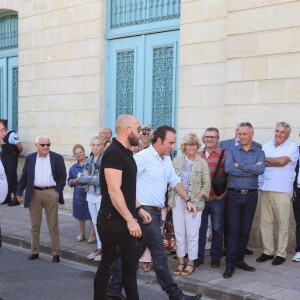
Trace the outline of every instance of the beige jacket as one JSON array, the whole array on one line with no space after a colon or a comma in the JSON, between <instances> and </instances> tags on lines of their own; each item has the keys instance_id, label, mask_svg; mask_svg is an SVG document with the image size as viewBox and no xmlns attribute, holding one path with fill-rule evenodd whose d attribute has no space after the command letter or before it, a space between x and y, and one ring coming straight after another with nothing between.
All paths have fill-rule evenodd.
<instances>
[{"instance_id":1,"label":"beige jacket","mask_svg":"<svg viewBox=\"0 0 300 300\"><path fill-rule=\"evenodd\" d=\"M189 185L188 194L191 199L196 207L197 211L203 210L205 205L205 199L209 197L209 193L211 188L211 182L210 171L206 160L202 159L197 153L192 167L192 171L191 180ZM176 157L173 161L173 165L175 169L176 174L178 175L182 167L185 155L180 155L182 156ZM176 193L174 189L171 189L168 194L168 205L171 207L175 207L175 195ZM205 198L199 199L197 196L201 192L205 197Z\"/></svg>"}]
</instances>

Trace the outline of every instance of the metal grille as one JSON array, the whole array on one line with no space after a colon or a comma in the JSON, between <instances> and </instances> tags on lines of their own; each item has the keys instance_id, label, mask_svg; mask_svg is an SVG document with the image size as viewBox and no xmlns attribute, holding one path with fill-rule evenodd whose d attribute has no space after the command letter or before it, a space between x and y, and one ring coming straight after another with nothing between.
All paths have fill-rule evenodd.
<instances>
[{"instance_id":1,"label":"metal grille","mask_svg":"<svg viewBox=\"0 0 300 300\"><path fill-rule=\"evenodd\" d=\"M180 18L180 0L111 0L110 5L110 19L111 17L110 28L112 29L135 25L143 24Z\"/></svg>"},{"instance_id":2,"label":"metal grille","mask_svg":"<svg viewBox=\"0 0 300 300\"><path fill-rule=\"evenodd\" d=\"M154 128L156 128L162 125L172 125L172 114L173 90L174 54L174 47L161 47L163 48L154 49L153 58L153 118L152 117Z\"/></svg>"},{"instance_id":3,"label":"metal grille","mask_svg":"<svg viewBox=\"0 0 300 300\"><path fill-rule=\"evenodd\" d=\"M12 118L13 122L12 127L13 130L18 130L18 67L14 67L12 71L12 93Z\"/></svg>"},{"instance_id":4,"label":"metal grille","mask_svg":"<svg viewBox=\"0 0 300 300\"><path fill-rule=\"evenodd\" d=\"M18 16L16 15L8 15L10 16L5 16L0 18L0 50L10 49L13 48L17 48L18 46Z\"/></svg>"},{"instance_id":5,"label":"metal grille","mask_svg":"<svg viewBox=\"0 0 300 300\"><path fill-rule=\"evenodd\" d=\"M133 114L133 108L134 86L134 51L125 51L117 54L117 70L116 75L117 73L116 101L116 117L122 114Z\"/></svg>"}]
</instances>

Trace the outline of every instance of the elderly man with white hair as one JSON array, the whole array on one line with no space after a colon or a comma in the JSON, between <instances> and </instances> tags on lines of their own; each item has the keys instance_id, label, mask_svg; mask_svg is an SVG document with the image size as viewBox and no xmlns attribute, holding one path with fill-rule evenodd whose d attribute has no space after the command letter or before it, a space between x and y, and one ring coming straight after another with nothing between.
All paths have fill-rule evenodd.
<instances>
[{"instance_id":1,"label":"elderly man with white hair","mask_svg":"<svg viewBox=\"0 0 300 300\"><path fill-rule=\"evenodd\" d=\"M30 218L31 222L31 232L32 236L31 245L31 254L27 259L32 260L39 258L39 243L40 231L43 207L47 218L47 223L51 239L51 250L53 257L52 262L56 263L60 262L60 249L58 223L58 203L64 204L63 191L66 181L66 169L63 157L55 152L50 151L51 142L48 136L42 134L36 138L35 146L37 151L27 156L25 162L17 190L17 201L21 202L23 199L23 193L26 188L25 196L24 207L29 207Z\"/></svg>"}]
</instances>

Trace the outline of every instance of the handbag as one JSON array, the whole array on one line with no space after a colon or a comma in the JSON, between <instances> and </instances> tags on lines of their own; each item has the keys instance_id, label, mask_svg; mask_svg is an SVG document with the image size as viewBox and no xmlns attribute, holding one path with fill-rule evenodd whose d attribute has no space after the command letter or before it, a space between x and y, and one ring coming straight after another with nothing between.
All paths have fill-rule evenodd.
<instances>
[{"instance_id":1,"label":"handbag","mask_svg":"<svg viewBox=\"0 0 300 300\"><path fill-rule=\"evenodd\" d=\"M227 177L225 176L217 176L224 154L225 150L222 150L219 160L212 178L212 186L214 191L217 196L221 196L226 191L227 185Z\"/></svg>"},{"instance_id":2,"label":"handbag","mask_svg":"<svg viewBox=\"0 0 300 300\"><path fill-rule=\"evenodd\" d=\"M175 238L174 229L172 221L172 210L170 210L167 215L166 218L163 229L162 238L164 246L167 250L172 250L175 244Z\"/></svg>"}]
</instances>

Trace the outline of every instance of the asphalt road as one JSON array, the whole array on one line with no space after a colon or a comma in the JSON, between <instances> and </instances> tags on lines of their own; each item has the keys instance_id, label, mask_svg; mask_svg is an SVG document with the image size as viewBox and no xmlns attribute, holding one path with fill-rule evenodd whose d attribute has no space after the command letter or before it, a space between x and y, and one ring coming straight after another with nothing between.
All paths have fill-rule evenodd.
<instances>
[{"instance_id":1,"label":"asphalt road","mask_svg":"<svg viewBox=\"0 0 300 300\"><path fill-rule=\"evenodd\" d=\"M0 300L72 300L85 300L92 299L93 295L93 280L96 269L97 268L68 261L63 261L57 264L51 262L51 256L40 254L40 259L32 261L27 260L28 250L4 244L0 250ZM140 300L168 300L167 295L156 285L146 284L138 280ZM203 300L210 299L202 297Z\"/></svg>"}]
</instances>

